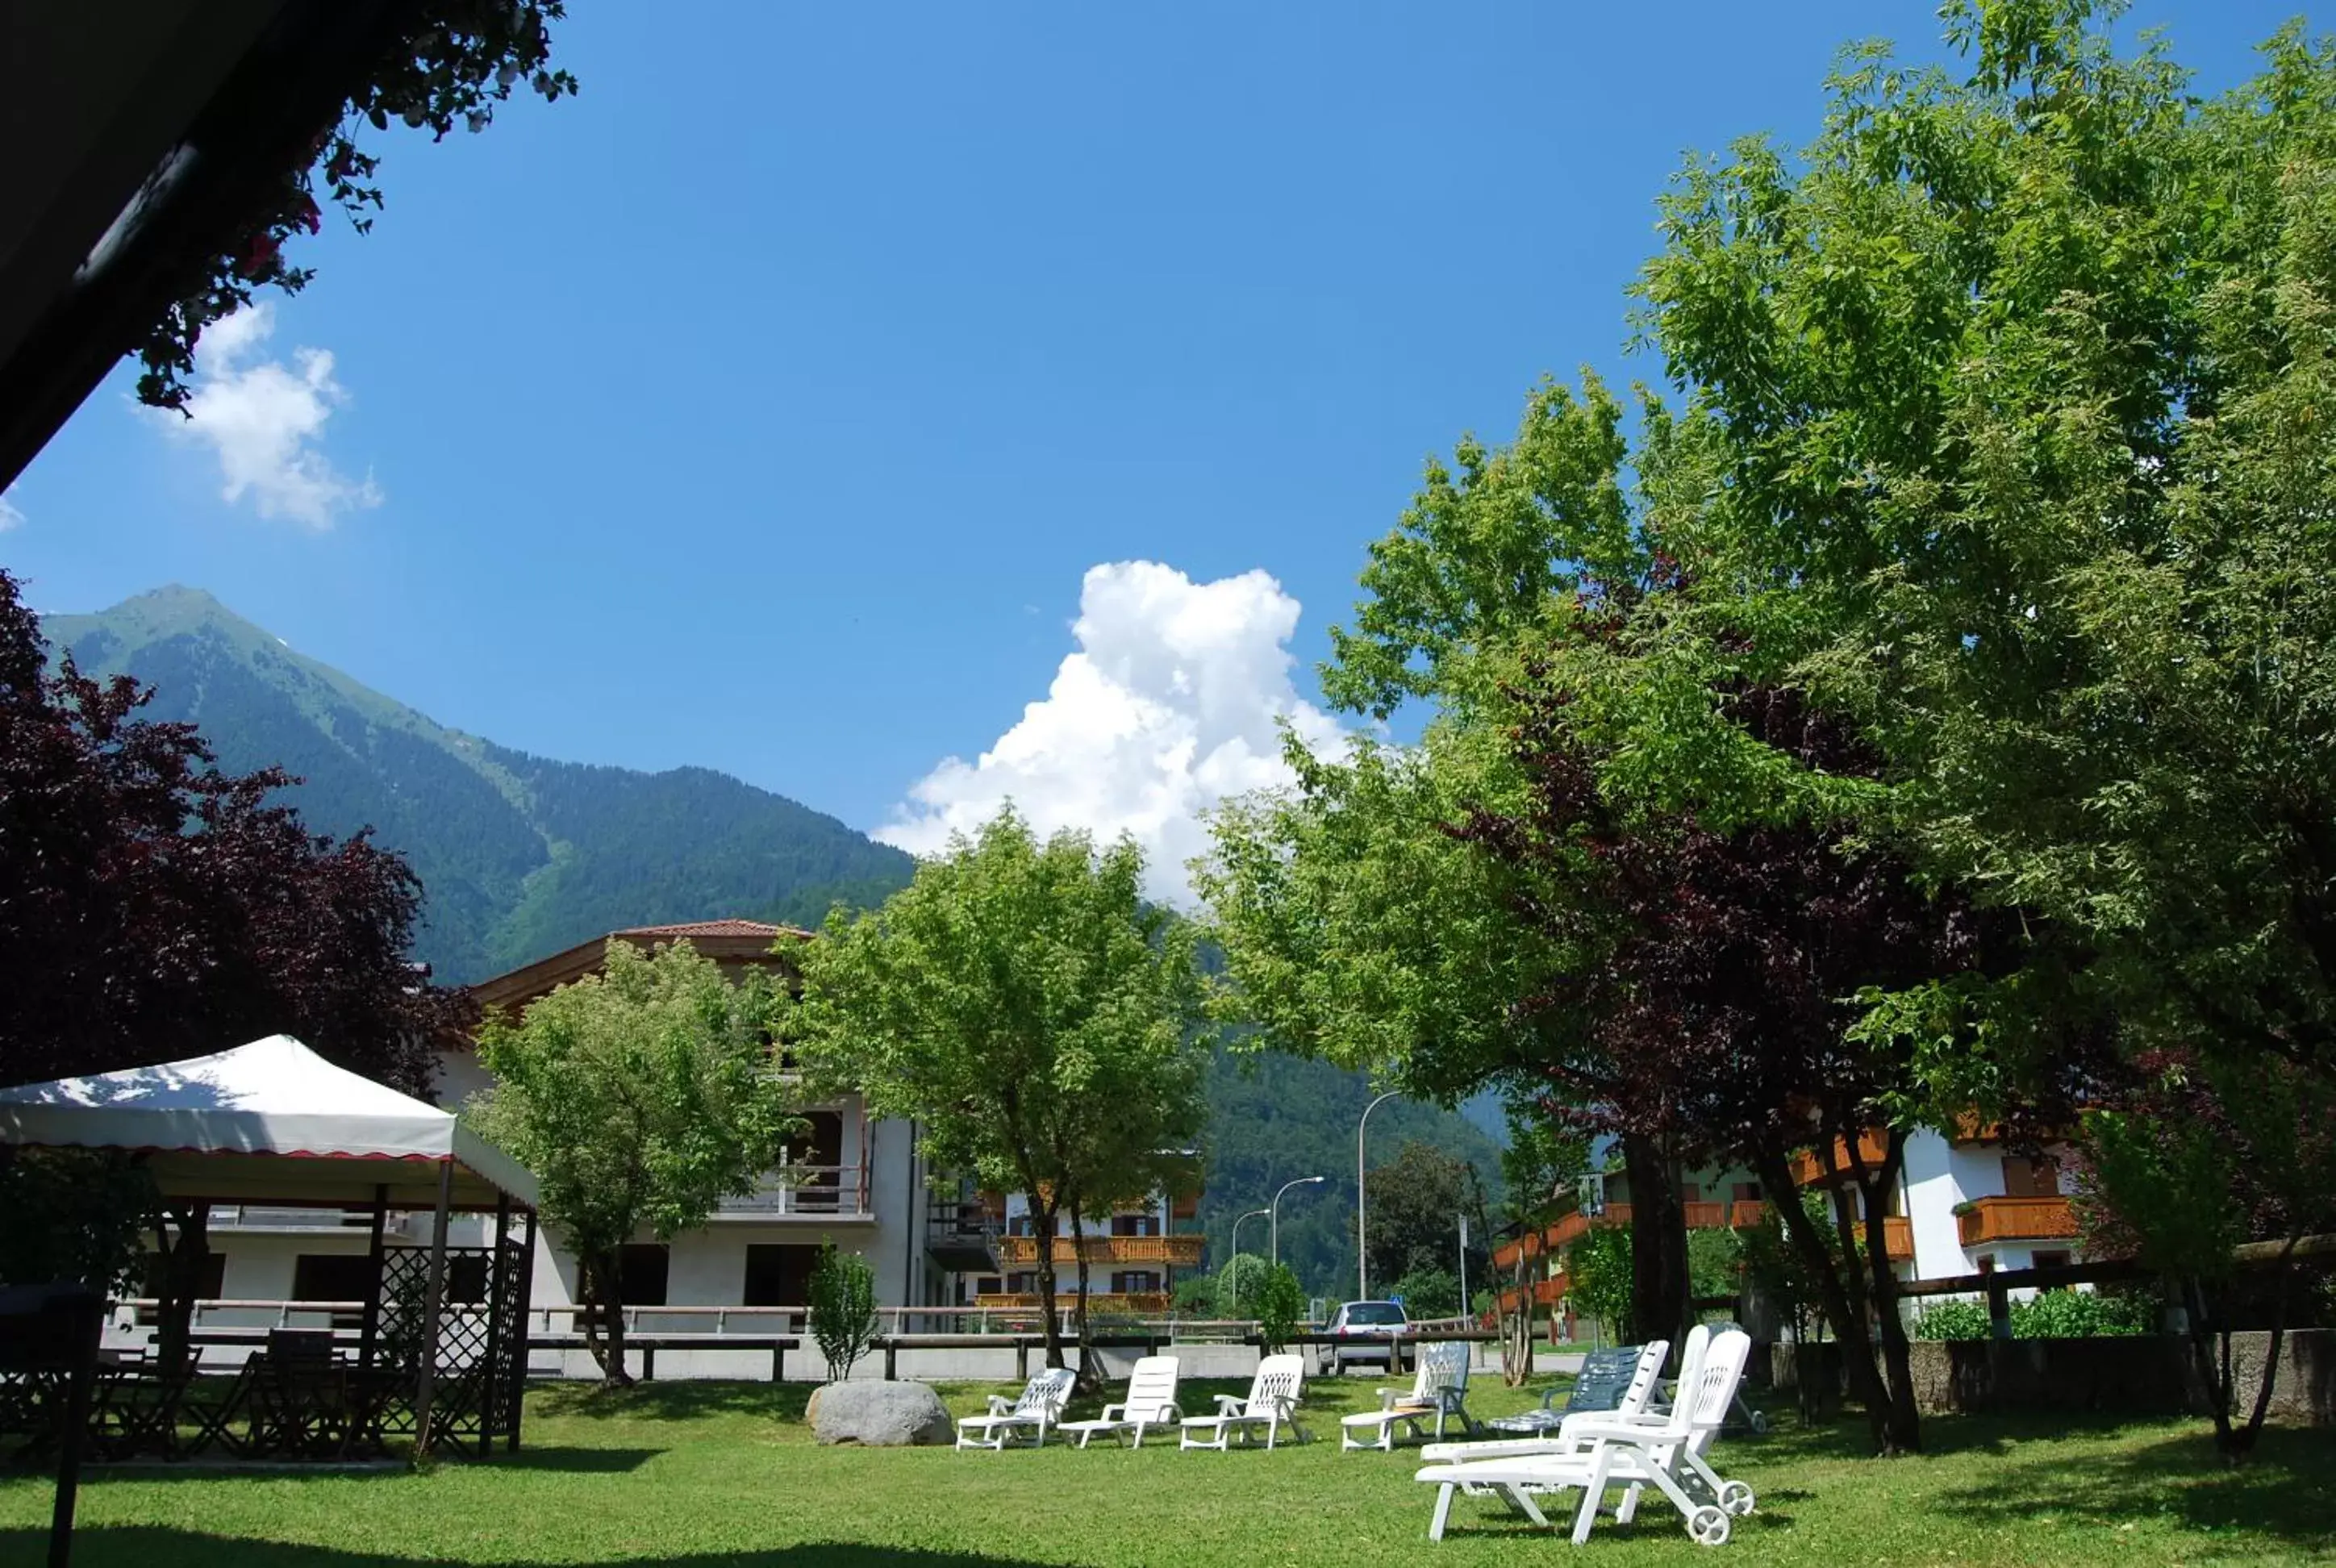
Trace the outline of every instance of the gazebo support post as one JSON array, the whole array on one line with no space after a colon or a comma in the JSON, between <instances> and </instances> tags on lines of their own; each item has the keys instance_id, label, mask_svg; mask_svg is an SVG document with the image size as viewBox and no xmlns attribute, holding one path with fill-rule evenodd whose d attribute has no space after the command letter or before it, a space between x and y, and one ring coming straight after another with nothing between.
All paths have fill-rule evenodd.
<instances>
[{"instance_id":1,"label":"gazebo support post","mask_svg":"<svg viewBox=\"0 0 2336 1568\"><path fill-rule=\"evenodd\" d=\"M511 1204L508 1194L499 1194L488 1271L488 1320L486 1342L485 1374L481 1383L480 1456L484 1458L492 1452L503 1391L496 1374L496 1357L501 1352L503 1326L510 1320L505 1284L505 1251L508 1242Z\"/></svg>"},{"instance_id":2,"label":"gazebo support post","mask_svg":"<svg viewBox=\"0 0 2336 1568\"><path fill-rule=\"evenodd\" d=\"M387 1186L376 1184L371 1217L369 1244L372 1283L361 1319L360 1365L369 1369L375 1365L380 1322L380 1299L384 1277Z\"/></svg>"},{"instance_id":3,"label":"gazebo support post","mask_svg":"<svg viewBox=\"0 0 2336 1568\"><path fill-rule=\"evenodd\" d=\"M418 1462L428 1458L433 1443L432 1409L443 1306L446 1256L454 1164L452 1158L442 1160L425 1293L424 1321L421 1345L415 1409L415 1456Z\"/></svg>"},{"instance_id":4,"label":"gazebo support post","mask_svg":"<svg viewBox=\"0 0 2336 1568\"><path fill-rule=\"evenodd\" d=\"M532 1274L540 1222L532 1209L526 1213L527 1238L517 1267L516 1344L507 1399L508 1417L506 1450L516 1454L521 1446L524 1388L529 1368Z\"/></svg>"}]
</instances>

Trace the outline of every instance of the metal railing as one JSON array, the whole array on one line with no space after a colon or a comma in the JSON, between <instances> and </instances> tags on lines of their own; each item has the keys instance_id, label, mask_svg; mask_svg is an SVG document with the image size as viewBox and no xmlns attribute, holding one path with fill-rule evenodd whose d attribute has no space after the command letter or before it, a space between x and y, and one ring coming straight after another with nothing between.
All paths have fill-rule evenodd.
<instances>
[{"instance_id":1,"label":"metal railing","mask_svg":"<svg viewBox=\"0 0 2336 1568\"><path fill-rule=\"evenodd\" d=\"M227 1204L210 1207L207 1225L211 1230L254 1229L321 1230L369 1229L372 1220L371 1212L326 1208Z\"/></svg>"},{"instance_id":2,"label":"metal railing","mask_svg":"<svg viewBox=\"0 0 2336 1568\"><path fill-rule=\"evenodd\" d=\"M764 1218L867 1216L871 1213L869 1167L858 1165L790 1165L778 1168L752 1193L721 1198L717 1210L719 1215Z\"/></svg>"}]
</instances>

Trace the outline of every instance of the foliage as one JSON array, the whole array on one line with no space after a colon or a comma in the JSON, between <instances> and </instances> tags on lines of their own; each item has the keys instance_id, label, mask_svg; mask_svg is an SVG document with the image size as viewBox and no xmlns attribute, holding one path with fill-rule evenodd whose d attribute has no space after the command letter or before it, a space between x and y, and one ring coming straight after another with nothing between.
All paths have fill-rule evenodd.
<instances>
[{"instance_id":1,"label":"foliage","mask_svg":"<svg viewBox=\"0 0 2336 1568\"><path fill-rule=\"evenodd\" d=\"M831 1241L823 1240L808 1283L808 1325L833 1380L849 1378L853 1365L867 1352L878 1330L874 1271L864 1257L857 1253L839 1252Z\"/></svg>"},{"instance_id":2,"label":"foliage","mask_svg":"<svg viewBox=\"0 0 2336 1568\"><path fill-rule=\"evenodd\" d=\"M404 958L420 904L420 885L404 861L361 833L340 842L309 833L297 812L268 799L297 781L274 769L234 776L219 771L195 727L145 717L149 691L123 677L102 684L82 676L69 658L52 674L34 618L22 604L15 579L0 571L0 939L9 953L9 984L0 988L0 1081L24 1082L185 1058L278 1032L295 1034L336 1063L413 1092L427 1087L436 1036L464 1016L456 999L419 981Z\"/></svg>"},{"instance_id":3,"label":"foliage","mask_svg":"<svg viewBox=\"0 0 2336 1568\"><path fill-rule=\"evenodd\" d=\"M1219 1286L1219 1307L1227 1316L1253 1315L1257 1301L1271 1266L1260 1254L1242 1252L1231 1256L1213 1276Z\"/></svg>"},{"instance_id":4,"label":"foliage","mask_svg":"<svg viewBox=\"0 0 2336 1568\"><path fill-rule=\"evenodd\" d=\"M1460 1283L1453 1270L1429 1265L1416 1267L1399 1277L1391 1292L1402 1300L1406 1317L1414 1320L1443 1319L1461 1315Z\"/></svg>"},{"instance_id":5,"label":"foliage","mask_svg":"<svg viewBox=\"0 0 2336 1568\"><path fill-rule=\"evenodd\" d=\"M1368 1171L1366 1181L1370 1275L1387 1281L1426 1271L1452 1273L1459 1248L1459 1221L1464 1214L1471 1224L1467 1271L1481 1279L1486 1268L1486 1218L1472 1167L1465 1161L1416 1140L1403 1143L1393 1159ZM1449 1291L1456 1304L1456 1281Z\"/></svg>"},{"instance_id":6,"label":"foliage","mask_svg":"<svg viewBox=\"0 0 2336 1568\"><path fill-rule=\"evenodd\" d=\"M1207 1319L1220 1317L1222 1280L1216 1273L1188 1272L1177 1279L1171 1293L1171 1310L1177 1315Z\"/></svg>"},{"instance_id":7,"label":"foliage","mask_svg":"<svg viewBox=\"0 0 2336 1568\"><path fill-rule=\"evenodd\" d=\"M44 617L46 633L90 674L129 673L156 688L148 714L196 723L229 772L279 765L303 780L292 797L315 830L345 834L372 823L376 842L405 855L429 891L412 950L443 982L471 983L619 929L731 915L816 926L834 901L867 908L908 881L914 861L823 814L704 767L653 773L547 760L462 735L297 651L198 590L170 588L138 596L97 615Z\"/></svg>"},{"instance_id":8,"label":"foliage","mask_svg":"<svg viewBox=\"0 0 2336 1568\"><path fill-rule=\"evenodd\" d=\"M142 1283L139 1276L146 1257L143 1235L159 1215L160 1201L147 1167L125 1151L0 1146L0 1285L75 1281L109 1294L128 1294Z\"/></svg>"},{"instance_id":9,"label":"foliage","mask_svg":"<svg viewBox=\"0 0 2336 1568\"><path fill-rule=\"evenodd\" d=\"M2063 1288L2040 1291L2028 1300L2012 1302L2010 1314L2013 1337L2020 1339L2079 1338L2140 1335L2156 1332L2156 1325L2150 1302L2136 1295Z\"/></svg>"},{"instance_id":10,"label":"foliage","mask_svg":"<svg viewBox=\"0 0 2336 1568\"><path fill-rule=\"evenodd\" d=\"M733 979L682 940L644 954L628 942L610 940L602 971L559 988L530 1006L521 1019L493 1015L479 1034L479 1058L496 1082L470 1109L487 1136L518 1157L538 1179L543 1219L557 1229L579 1262L589 1300L604 1310L607 1337L591 1341L608 1382L624 1383L621 1248L645 1229L661 1242L705 1222L723 1197L752 1193L799 1124L789 1114L789 1093L766 1060L773 987L763 969L749 968Z\"/></svg>"},{"instance_id":11,"label":"foliage","mask_svg":"<svg viewBox=\"0 0 2336 1568\"><path fill-rule=\"evenodd\" d=\"M1981 1340L1991 1336L1990 1317L1985 1303L1959 1299L1935 1300L1918 1312L1912 1329L1913 1338L1923 1340Z\"/></svg>"},{"instance_id":12,"label":"foliage","mask_svg":"<svg viewBox=\"0 0 2336 1568\"><path fill-rule=\"evenodd\" d=\"M1745 1272L1745 1248L1740 1235L1731 1228L1700 1227L1689 1231L1687 1251L1691 1295L1698 1300L1724 1297L1733 1300L1740 1293Z\"/></svg>"},{"instance_id":13,"label":"foliage","mask_svg":"<svg viewBox=\"0 0 2336 1568\"><path fill-rule=\"evenodd\" d=\"M1044 842L1010 810L918 868L912 882L867 915L832 915L822 937L802 950L802 992L783 1012L782 1031L811 1081L863 1093L871 1115L916 1119L930 1169L976 1174L987 1187L1026 1193L1038 1235L1057 1234L1058 1216L1092 1217L1193 1178L1187 1151L1202 1131L1207 1047L1198 1029L1202 989L1190 928L1141 896L1142 853L1130 839L1099 851L1086 835L1065 832ZM1039 1248L1037 1268L1050 1365L1061 1365L1052 1249Z\"/></svg>"},{"instance_id":14,"label":"foliage","mask_svg":"<svg viewBox=\"0 0 2336 1568\"><path fill-rule=\"evenodd\" d=\"M1786 1235L1781 1217L1772 1203L1757 1224L1737 1232L1745 1281L1755 1302L1778 1314L1778 1327L1789 1327L1794 1342L1814 1342L1825 1320L1819 1287L1808 1265L1805 1252ZM1796 1194L1809 1230L1818 1234L1835 1269L1844 1268L1838 1232L1827 1223L1829 1206L1822 1193L1806 1190Z\"/></svg>"},{"instance_id":15,"label":"foliage","mask_svg":"<svg viewBox=\"0 0 2336 1568\"><path fill-rule=\"evenodd\" d=\"M270 286L296 294L312 279L313 269L290 266L282 247L299 232L316 234L323 223L318 196L341 209L359 233L368 231L384 198L375 180L381 160L358 144L367 130L384 131L393 117L441 141L458 124L481 132L521 82L549 102L579 90L572 73L549 67L550 24L565 16L564 0L430 0L406 9L374 67L346 100L335 124L319 136L306 163L287 170L261 210L246 215L239 231L219 255L209 258L136 349L143 369L135 390L141 404L186 411L193 351L203 329L250 303L256 288Z\"/></svg>"},{"instance_id":16,"label":"foliage","mask_svg":"<svg viewBox=\"0 0 2336 1568\"><path fill-rule=\"evenodd\" d=\"M2185 1305L2194 1368L2210 1397L2220 1450L2235 1463L2250 1454L2268 1411L2267 1383L2243 1420L2236 1412L2230 1337L2237 1246L2256 1238L2276 1244L2269 1356L2275 1359L2292 1308L2294 1246L2305 1235L2336 1228L2336 1086L2314 1070L2272 1058L2247 1066L2184 1052L2146 1053L2136 1065L2142 1081L2116 1103L2093 1108L2083 1116L2075 1208L2088 1252L2131 1257L2170 1281Z\"/></svg>"},{"instance_id":17,"label":"foliage","mask_svg":"<svg viewBox=\"0 0 2336 1568\"><path fill-rule=\"evenodd\" d=\"M1295 1273L1287 1265L1267 1264L1252 1296L1244 1293L1241 1311L1257 1320L1261 1347L1270 1354L1285 1349L1304 1321L1308 1305L1307 1296Z\"/></svg>"},{"instance_id":18,"label":"foliage","mask_svg":"<svg viewBox=\"0 0 2336 1568\"><path fill-rule=\"evenodd\" d=\"M1632 1310L1632 1249L1630 1224L1593 1227L1566 1251L1567 1297L1574 1311L1601 1325L1616 1341L1625 1338Z\"/></svg>"}]
</instances>

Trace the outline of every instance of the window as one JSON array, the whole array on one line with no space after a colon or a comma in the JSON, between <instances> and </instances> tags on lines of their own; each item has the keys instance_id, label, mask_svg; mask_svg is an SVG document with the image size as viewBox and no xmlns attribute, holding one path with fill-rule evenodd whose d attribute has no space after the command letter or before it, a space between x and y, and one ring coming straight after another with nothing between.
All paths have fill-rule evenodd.
<instances>
[{"instance_id":1,"label":"window","mask_svg":"<svg viewBox=\"0 0 2336 1568\"><path fill-rule=\"evenodd\" d=\"M1113 1215L1110 1234L1119 1237L1153 1237L1161 1234L1159 1216L1154 1213Z\"/></svg>"},{"instance_id":2,"label":"window","mask_svg":"<svg viewBox=\"0 0 2336 1568\"><path fill-rule=\"evenodd\" d=\"M818 1248L801 1244L754 1244L745 1249L744 1286L741 1300L744 1305L804 1307L808 1304L810 1277L818 1257Z\"/></svg>"},{"instance_id":3,"label":"window","mask_svg":"<svg viewBox=\"0 0 2336 1568\"><path fill-rule=\"evenodd\" d=\"M1013 1236L1029 1236L1035 1233L1032 1217L1027 1211L1011 1216L1007 1222L1007 1233Z\"/></svg>"},{"instance_id":4,"label":"window","mask_svg":"<svg viewBox=\"0 0 2336 1568\"><path fill-rule=\"evenodd\" d=\"M623 1303L628 1309L667 1305L669 1271L669 1247L661 1243L631 1243L618 1248L618 1270ZM583 1305L592 1305L590 1288L587 1285Z\"/></svg>"},{"instance_id":5,"label":"window","mask_svg":"<svg viewBox=\"0 0 2336 1568\"><path fill-rule=\"evenodd\" d=\"M1111 1291L1115 1294L1155 1293L1160 1288L1159 1277L1155 1272L1138 1271L1115 1271L1111 1278Z\"/></svg>"},{"instance_id":6,"label":"window","mask_svg":"<svg viewBox=\"0 0 2336 1568\"><path fill-rule=\"evenodd\" d=\"M1701 1186L1698 1183L1690 1182L1681 1183L1680 1196L1682 1203L1695 1203L1702 1201Z\"/></svg>"},{"instance_id":7,"label":"window","mask_svg":"<svg viewBox=\"0 0 2336 1568\"><path fill-rule=\"evenodd\" d=\"M1997 1261L1994 1254L1982 1254L1976 1260L1979 1271L1983 1274L1990 1273L1996 1271Z\"/></svg>"},{"instance_id":8,"label":"window","mask_svg":"<svg viewBox=\"0 0 2336 1568\"><path fill-rule=\"evenodd\" d=\"M370 1301L375 1295L377 1283L370 1254L302 1254L296 1257L291 1299L301 1301ZM333 1312L330 1326L336 1329L361 1328L365 1313L361 1310ZM462 1300L452 1292L454 1271L449 1270L450 1298Z\"/></svg>"},{"instance_id":9,"label":"window","mask_svg":"<svg viewBox=\"0 0 2336 1568\"><path fill-rule=\"evenodd\" d=\"M2038 1251L2031 1255L2031 1266L2039 1269L2069 1267L2072 1261L2071 1253L2066 1251Z\"/></svg>"},{"instance_id":10,"label":"window","mask_svg":"<svg viewBox=\"0 0 2336 1568\"><path fill-rule=\"evenodd\" d=\"M1759 1202L1761 1198L1761 1185L1756 1181L1734 1183L1732 1190L1732 1201L1743 1203Z\"/></svg>"},{"instance_id":11,"label":"window","mask_svg":"<svg viewBox=\"0 0 2336 1568\"><path fill-rule=\"evenodd\" d=\"M2052 1197L2060 1195L2059 1161L2049 1156L2035 1157L2007 1155L2001 1161L2004 1193L2013 1197Z\"/></svg>"}]
</instances>

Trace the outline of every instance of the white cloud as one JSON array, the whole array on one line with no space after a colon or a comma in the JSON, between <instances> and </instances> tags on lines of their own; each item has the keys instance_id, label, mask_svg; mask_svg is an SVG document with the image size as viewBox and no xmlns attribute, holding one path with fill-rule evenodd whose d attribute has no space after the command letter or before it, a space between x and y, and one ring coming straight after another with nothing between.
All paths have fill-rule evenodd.
<instances>
[{"instance_id":1,"label":"white cloud","mask_svg":"<svg viewBox=\"0 0 2336 1568\"><path fill-rule=\"evenodd\" d=\"M1343 745L1340 729L1294 689L1289 643L1302 607L1262 570L1202 584L1163 564L1133 561L1095 566L1085 575L1073 651L1062 660L1049 690L972 764L951 755L919 782L876 838L920 854L940 851L952 832L971 833L1010 800L1040 833L1084 827L1103 842L1130 833L1146 852L1148 892L1178 904L1192 901L1185 863L1207 846L1201 814L1227 796L1290 783L1276 721L1284 720L1318 752Z\"/></svg>"},{"instance_id":2,"label":"white cloud","mask_svg":"<svg viewBox=\"0 0 2336 1568\"><path fill-rule=\"evenodd\" d=\"M333 412L348 399L334 374L334 357L328 351L302 346L293 351L290 362L258 356L275 326L272 306L263 302L211 325L203 334L195 351L195 375L185 417L161 411L157 416L176 437L209 446L219 461L223 499L234 503L248 493L262 518L285 517L322 531L349 511L377 506L384 497L370 475L355 482L336 469L317 444Z\"/></svg>"},{"instance_id":3,"label":"white cloud","mask_svg":"<svg viewBox=\"0 0 2336 1568\"><path fill-rule=\"evenodd\" d=\"M0 533L7 532L22 525L26 520L24 512L9 501L14 490L12 485L7 490L0 491Z\"/></svg>"}]
</instances>

